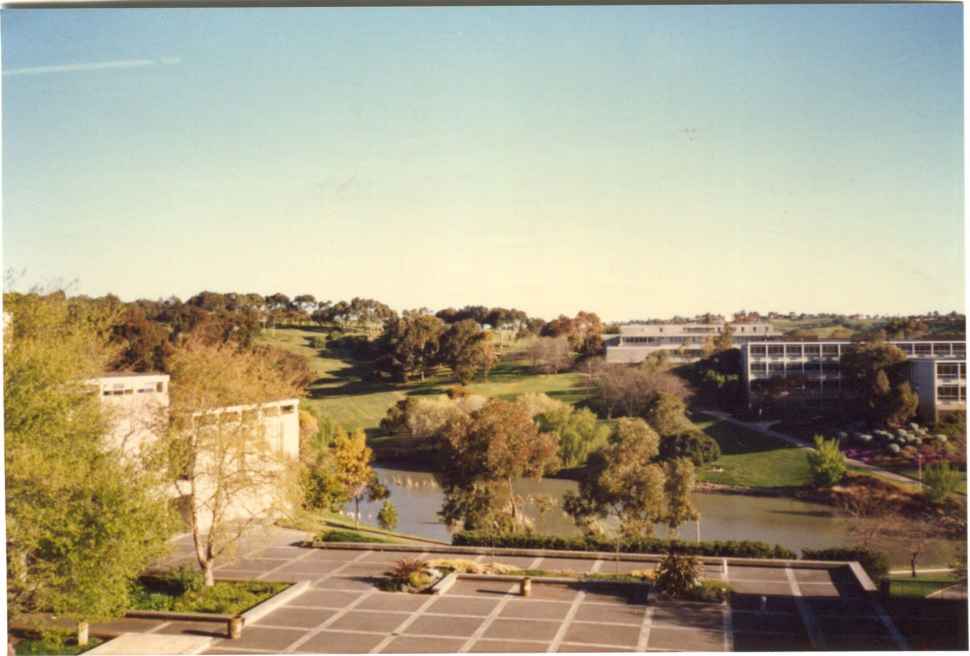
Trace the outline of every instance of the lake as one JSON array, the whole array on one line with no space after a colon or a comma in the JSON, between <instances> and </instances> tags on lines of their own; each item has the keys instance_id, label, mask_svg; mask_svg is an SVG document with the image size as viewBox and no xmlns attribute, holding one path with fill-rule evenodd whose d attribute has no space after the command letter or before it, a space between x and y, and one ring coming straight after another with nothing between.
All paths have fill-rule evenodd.
<instances>
[{"instance_id":1,"label":"lake","mask_svg":"<svg viewBox=\"0 0 970 656\"><path fill-rule=\"evenodd\" d=\"M828 506L782 497L765 497L717 493L696 493L693 498L700 515L700 539L705 540L753 540L782 545L798 553L803 548L820 548L842 546L850 544L848 529L851 519L835 512ZM403 533L450 542L449 529L436 517L443 500L443 494L431 473L375 466L375 470L389 490L400 520L396 529ZM536 532L559 535L579 535L570 518L555 505L540 516L534 503L526 503L526 514L533 519ZM543 479L539 481L521 480L515 485L517 493L527 498L542 495L557 500L568 490L576 490L575 481L556 479ZM945 565L951 556L952 546L945 540L934 542L920 560L920 566ZM361 520L373 525L382 502L361 504ZM899 547L887 549L895 568L908 565L908 557ZM679 528L683 539L695 540L698 533L697 522L690 522ZM666 527L658 527L657 536L666 536ZM353 503L346 510L352 515Z\"/></svg>"}]
</instances>

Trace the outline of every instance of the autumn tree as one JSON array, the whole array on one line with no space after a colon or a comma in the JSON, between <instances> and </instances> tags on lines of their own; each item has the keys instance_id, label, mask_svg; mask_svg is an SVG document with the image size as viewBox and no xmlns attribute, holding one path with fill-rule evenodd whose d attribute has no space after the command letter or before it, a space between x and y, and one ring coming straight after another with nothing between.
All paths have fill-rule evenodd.
<instances>
[{"instance_id":1,"label":"autumn tree","mask_svg":"<svg viewBox=\"0 0 970 656\"><path fill-rule=\"evenodd\" d=\"M170 426L159 446L172 483L179 493L194 542L196 556L207 586L214 583L214 567L218 559L232 555L243 536L271 522L278 514L291 508L299 491L297 463L284 454L278 437L267 433L263 418L268 402L297 397L301 390L291 381L286 379L271 361L256 352L236 349L234 345L188 342L172 355Z\"/></svg>"},{"instance_id":2,"label":"autumn tree","mask_svg":"<svg viewBox=\"0 0 970 656\"><path fill-rule=\"evenodd\" d=\"M524 525L525 521L513 485L515 479L525 477L537 479L557 466L557 441L553 435L540 433L527 409L518 402L492 399L477 412L453 419L444 430L440 448L441 466L437 475L445 494L445 503L440 514L450 525L462 521L467 528L510 528Z\"/></svg>"},{"instance_id":3,"label":"autumn tree","mask_svg":"<svg viewBox=\"0 0 970 656\"><path fill-rule=\"evenodd\" d=\"M527 352L533 367L545 373L558 373L572 365L572 352L567 338L563 336L547 336L535 339L529 347Z\"/></svg>"},{"instance_id":4,"label":"autumn tree","mask_svg":"<svg viewBox=\"0 0 970 656\"><path fill-rule=\"evenodd\" d=\"M128 586L152 562L163 554L169 537L175 529L158 478L137 459L138 449L125 452L113 433L113 416L87 381L103 373L105 367L115 356L107 342L115 316L92 305L73 303L60 294L4 294L4 308L13 318L5 330L3 381L5 442L4 446L6 497L7 609L11 619L34 613L50 613L79 621L82 638L88 622L121 616L129 605Z\"/></svg>"},{"instance_id":5,"label":"autumn tree","mask_svg":"<svg viewBox=\"0 0 970 656\"><path fill-rule=\"evenodd\" d=\"M653 536L654 524L665 519L667 509L665 495L666 476L662 466L653 462L659 453L659 436L640 418L620 418L607 446L590 457L586 473L579 483L579 494L568 492L563 500L563 507L583 530L590 530L597 518L605 519L612 515L618 519L620 536L633 539Z\"/></svg>"},{"instance_id":6,"label":"autumn tree","mask_svg":"<svg viewBox=\"0 0 970 656\"><path fill-rule=\"evenodd\" d=\"M605 445L611 431L608 425L600 423L595 414L587 408L577 409L566 403L554 401L557 405L544 411L536 416L536 421L541 431L555 435L558 440L558 456L563 467L576 467L584 464L591 453Z\"/></svg>"},{"instance_id":7,"label":"autumn tree","mask_svg":"<svg viewBox=\"0 0 970 656\"><path fill-rule=\"evenodd\" d=\"M371 466L373 452L366 444L366 434L360 428L352 434L339 430L331 447L336 481L340 496L355 501L355 526L359 526L360 510L360 503L365 497L370 501L385 500L389 495L386 489L379 481Z\"/></svg>"}]
</instances>

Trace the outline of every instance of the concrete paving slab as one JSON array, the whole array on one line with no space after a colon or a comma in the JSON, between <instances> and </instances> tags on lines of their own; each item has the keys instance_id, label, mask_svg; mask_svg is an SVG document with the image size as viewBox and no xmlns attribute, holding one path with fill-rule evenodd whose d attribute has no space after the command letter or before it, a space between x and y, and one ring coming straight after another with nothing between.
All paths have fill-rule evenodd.
<instances>
[{"instance_id":1,"label":"concrete paving slab","mask_svg":"<svg viewBox=\"0 0 970 656\"><path fill-rule=\"evenodd\" d=\"M775 613L741 612L732 612L732 624L735 630L753 632L763 631L785 633L795 633L804 632L803 624L800 616L794 613Z\"/></svg>"},{"instance_id":2,"label":"concrete paving slab","mask_svg":"<svg viewBox=\"0 0 970 656\"><path fill-rule=\"evenodd\" d=\"M357 591L361 592L373 590L375 586L380 580L375 577L351 576L336 575L315 580L313 584L313 589Z\"/></svg>"},{"instance_id":3,"label":"concrete paving slab","mask_svg":"<svg viewBox=\"0 0 970 656\"><path fill-rule=\"evenodd\" d=\"M156 634L125 633L94 648L85 653L98 656L109 655L125 655L130 656L153 655L161 656L183 654L198 654L211 645L211 638L195 636L163 636Z\"/></svg>"},{"instance_id":4,"label":"concrete paving slab","mask_svg":"<svg viewBox=\"0 0 970 656\"><path fill-rule=\"evenodd\" d=\"M380 653L457 653L465 643L465 639L434 638L403 636L395 637Z\"/></svg>"},{"instance_id":5,"label":"concrete paving slab","mask_svg":"<svg viewBox=\"0 0 970 656\"><path fill-rule=\"evenodd\" d=\"M352 610L341 617L328 627L337 630L370 631L376 632L389 633L398 627L407 618L409 614L383 611L364 611Z\"/></svg>"},{"instance_id":6,"label":"concrete paving slab","mask_svg":"<svg viewBox=\"0 0 970 656\"><path fill-rule=\"evenodd\" d=\"M841 594L836 586L829 583L799 583L798 586L803 597L810 598L824 597L835 598L840 598Z\"/></svg>"},{"instance_id":7,"label":"concrete paving slab","mask_svg":"<svg viewBox=\"0 0 970 656\"><path fill-rule=\"evenodd\" d=\"M112 621L92 624L90 630L91 634L107 634L111 635L120 634L128 632L135 633L144 633L161 625L164 621L158 620L126 618L122 618Z\"/></svg>"},{"instance_id":8,"label":"concrete paving slab","mask_svg":"<svg viewBox=\"0 0 970 656\"><path fill-rule=\"evenodd\" d=\"M580 604L574 617L574 621L595 622L606 622L637 625L638 627L642 622L646 607L642 606L633 606Z\"/></svg>"},{"instance_id":9,"label":"concrete paving slab","mask_svg":"<svg viewBox=\"0 0 970 656\"><path fill-rule=\"evenodd\" d=\"M393 563L403 559L424 559L419 553L409 552L383 551L372 551L356 561L360 563Z\"/></svg>"},{"instance_id":10,"label":"concrete paving slab","mask_svg":"<svg viewBox=\"0 0 970 656\"><path fill-rule=\"evenodd\" d=\"M627 647L636 647L640 633L640 626L630 625L608 625L596 623L574 622L568 627L564 638L564 642L591 643Z\"/></svg>"},{"instance_id":11,"label":"concrete paving slab","mask_svg":"<svg viewBox=\"0 0 970 656\"><path fill-rule=\"evenodd\" d=\"M652 625L657 626L695 628L714 630L720 630L723 625L723 613L720 606L714 606L710 608L699 608L667 607L658 605L653 608Z\"/></svg>"},{"instance_id":12,"label":"concrete paving slab","mask_svg":"<svg viewBox=\"0 0 970 656\"><path fill-rule=\"evenodd\" d=\"M505 581L498 581L478 580L460 579L449 590L448 595L459 595L482 596L492 597L499 596L505 596L513 587L513 583ZM534 589L540 586L534 585Z\"/></svg>"},{"instance_id":13,"label":"concrete paving slab","mask_svg":"<svg viewBox=\"0 0 970 656\"><path fill-rule=\"evenodd\" d=\"M162 625L154 631L154 634L202 636L218 639L227 638L227 628L226 623L173 621Z\"/></svg>"},{"instance_id":14,"label":"concrete paving slab","mask_svg":"<svg viewBox=\"0 0 970 656\"><path fill-rule=\"evenodd\" d=\"M297 606L317 606L342 609L359 598L362 593L353 591L327 590L321 590L311 589L291 601L288 605Z\"/></svg>"},{"instance_id":15,"label":"concrete paving slab","mask_svg":"<svg viewBox=\"0 0 970 656\"><path fill-rule=\"evenodd\" d=\"M760 567L754 567L734 565L729 567L729 581L746 580L769 581L787 582L786 568Z\"/></svg>"},{"instance_id":16,"label":"concrete paving slab","mask_svg":"<svg viewBox=\"0 0 970 656\"><path fill-rule=\"evenodd\" d=\"M327 630L322 631L294 650L297 653L336 653L340 654L355 653L367 653L383 641L385 636L380 635L353 633Z\"/></svg>"},{"instance_id":17,"label":"concrete paving slab","mask_svg":"<svg viewBox=\"0 0 970 656\"><path fill-rule=\"evenodd\" d=\"M213 643L213 647L228 649L254 649L281 652L305 635L306 631L298 629L280 629L252 626L244 628L241 638L234 640L226 639Z\"/></svg>"},{"instance_id":18,"label":"concrete paving slab","mask_svg":"<svg viewBox=\"0 0 970 656\"><path fill-rule=\"evenodd\" d=\"M766 609L770 611L787 612L797 612L797 607L789 589L788 595L774 594L766 594ZM742 610L760 610L761 606L761 594L753 593L739 593L736 591L731 594L731 599L730 604L732 608Z\"/></svg>"},{"instance_id":19,"label":"concrete paving slab","mask_svg":"<svg viewBox=\"0 0 970 656\"><path fill-rule=\"evenodd\" d=\"M648 649L661 649L683 651L724 651L724 633L720 631L692 630L653 627L650 631L648 642Z\"/></svg>"},{"instance_id":20,"label":"concrete paving slab","mask_svg":"<svg viewBox=\"0 0 970 656\"><path fill-rule=\"evenodd\" d=\"M310 553L306 555L304 559L308 561L327 561L346 562L354 560L361 556L362 551L356 550L334 549L327 549L309 548ZM301 553L305 553L308 549L301 549ZM404 557L408 554L400 554Z\"/></svg>"},{"instance_id":21,"label":"concrete paving slab","mask_svg":"<svg viewBox=\"0 0 970 656\"><path fill-rule=\"evenodd\" d=\"M604 574L628 574L636 571L653 572L657 567L656 563L627 561L621 561L603 560L600 566L598 572Z\"/></svg>"},{"instance_id":22,"label":"concrete paving slab","mask_svg":"<svg viewBox=\"0 0 970 656\"><path fill-rule=\"evenodd\" d=\"M362 610L412 611L415 611L429 600L428 595L416 594L410 594L402 592L379 592L371 595L355 608Z\"/></svg>"},{"instance_id":23,"label":"concrete paving slab","mask_svg":"<svg viewBox=\"0 0 970 656\"><path fill-rule=\"evenodd\" d=\"M288 562L288 559L250 558L244 558L236 560L224 562L215 568L218 576L219 570L226 569L251 571L260 573L271 570Z\"/></svg>"},{"instance_id":24,"label":"concrete paving slab","mask_svg":"<svg viewBox=\"0 0 970 656\"><path fill-rule=\"evenodd\" d=\"M545 647L543 644L531 642L520 642L509 640L477 640L468 651L475 653L528 653L545 652Z\"/></svg>"},{"instance_id":25,"label":"concrete paving slab","mask_svg":"<svg viewBox=\"0 0 970 656\"><path fill-rule=\"evenodd\" d=\"M786 634L751 632L734 632L734 650L741 652L770 651L805 651L814 650L811 643L807 636L795 634Z\"/></svg>"},{"instance_id":26,"label":"concrete paving slab","mask_svg":"<svg viewBox=\"0 0 970 656\"><path fill-rule=\"evenodd\" d=\"M344 576L373 577L382 577L392 568L392 563L359 563L355 562L346 564L341 568L339 575Z\"/></svg>"},{"instance_id":27,"label":"concrete paving slab","mask_svg":"<svg viewBox=\"0 0 970 656\"><path fill-rule=\"evenodd\" d=\"M515 599L508 602L502 610L498 617L507 618L562 620L570 610L570 603L548 602Z\"/></svg>"},{"instance_id":28,"label":"concrete paving slab","mask_svg":"<svg viewBox=\"0 0 970 656\"><path fill-rule=\"evenodd\" d=\"M572 601L582 588L577 584L549 584L537 582L533 582L531 598L542 600L549 600Z\"/></svg>"},{"instance_id":29,"label":"concrete paving slab","mask_svg":"<svg viewBox=\"0 0 970 656\"><path fill-rule=\"evenodd\" d=\"M617 647L611 647L600 645L593 646L584 644L562 643L556 651L563 653L582 653L621 652L635 651L632 649L623 648Z\"/></svg>"},{"instance_id":30,"label":"concrete paving slab","mask_svg":"<svg viewBox=\"0 0 970 656\"><path fill-rule=\"evenodd\" d=\"M250 555L251 558L261 558L284 559L288 560L303 554L305 550L303 548L290 546L275 546L261 549Z\"/></svg>"},{"instance_id":31,"label":"concrete paving slab","mask_svg":"<svg viewBox=\"0 0 970 656\"><path fill-rule=\"evenodd\" d=\"M730 586L736 593L742 593L762 595L772 595L789 596L793 593L789 582L760 581L739 581L735 580L732 572L729 579Z\"/></svg>"},{"instance_id":32,"label":"concrete paving slab","mask_svg":"<svg viewBox=\"0 0 970 656\"><path fill-rule=\"evenodd\" d=\"M632 604L643 604L647 588L640 585L615 585L590 583L582 586L576 586L576 589L582 589L585 593L585 602L590 603Z\"/></svg>"},{"instance_id":33,"label":"concrete paving slab","mask_svg":"<svg viewBox=\"0 0 970 656\"><path fill-rule=\"evenodd\" d=\"M486 598L466 598L454 597L449 594L438 599L425 612L425 614L438 613L447 613L465 615L485 616L491 613L499 603L500 597Z\"/></svg>"},{"instance_id":34,"label":"concrete paving slab","mask_svg":"<svg viewBox=\"0 0 970 656\"><path fill-rule=\"evenodd\" d=\"M528 569L536 557L524 557L499 555L497 556L486 555L478 562L485 563L499 563L514 566L523 569ZM461 555L462 558L474 558L474 556L468 555Z\"/></svg>"},{"instance_id":35,"label":"concrete paving slab","mask_svg":"<svg viewBox=\"0 0 970 656\"><path fill-rule=\"evenodd\" d=\"M484 621L484 618L445 617L421 615L404 630L404 634L418 634L463 637L471 637Z\"/></svg>"},{"instance_id":36,"label":"concrete paving slab","mask_svg":"<svg viewBox=\"0 0 970 656\"><path fill-rule=\"evenodd\" d=\"M299 608L284 606L273 611L254 623L252 626L269 625L279 627L314 628L334 615L338 611L334 609L319 609Z\"/></svg>"},{"instance_id":37,"label":"concrete paving slab","mask_svg":"<svg viewBox=\"0 0 970 656\"><path fill-rule=\"evenodd\" d=\"M885 635L886 631L884 626L877 617L839 616L830 615L828 616L817 616L816 621L819 628L825 636L827 641L829 636L840 635L857 635L880 636Z\"/></svg>"},{"instance_id":38,"label":"concrete paving slab","mask_svg":"<svg viewBox=\"0 0 970 656\"><path fill-rule=\"evenodd\" d=\"M791 569L794 575L796 580L799 584L804 583L833 583L833 570L798 569Z\"/></svg>"},{"instance_id":39,"label":"concrete paving slab","mask_svg":"<svg viewBox=\"0 0 970 656\"><path fill-rule=\"evenodd\" d=\"M562 622L555 621L495 619L482 636L487 639L517 639L551 641L556 635Z\"/></svg>"}]
</instances>

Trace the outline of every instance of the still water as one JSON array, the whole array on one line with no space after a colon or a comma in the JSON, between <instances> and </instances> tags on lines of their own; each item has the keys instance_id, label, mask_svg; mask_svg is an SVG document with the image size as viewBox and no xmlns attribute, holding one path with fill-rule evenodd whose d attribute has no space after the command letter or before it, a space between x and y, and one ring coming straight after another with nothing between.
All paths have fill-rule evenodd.
<instances>
[{"instance_id":1,"label":"still water","mask_svg":"<svg viewBox=\"0 0 970 656\"><path fill-rule=\"evenodd\" d=\"M850 541L848 530L851 519L836 513L828 506L781 497L760 497L730 494L699 493L694 495L695 506L700 514L699 531L701 540L753 540L782 545L798 553L803 548L822 548L848 545ZM431 473L376 466L375 470L388 488L400 519L396 530L403 533L450 542L450 531L436 516L443 502L443 494ZM575 536L578 532L572 522L555 503L546 512L540 513L535 503L526 503L526 513L534 522L535 530L540 533ZM556 479L544 479L539 481L521 480L516 485L517 493L526 498L542 496L558 501L566 491L576 489L576 482ZM950 559L952 546L945 541L936 541L920 559L920 567L944 564ZM369 523L375 523L381 503L361 503L361 520ZM899 546L887 548L895 568L908 565L908 557ZM697 522L689 522L680 528L681 538L695 540L698 534ZM657 536L666 536L665 527L658 527ZM352 514L352 503L346 510Z\"/></svg>"}]
</instances>

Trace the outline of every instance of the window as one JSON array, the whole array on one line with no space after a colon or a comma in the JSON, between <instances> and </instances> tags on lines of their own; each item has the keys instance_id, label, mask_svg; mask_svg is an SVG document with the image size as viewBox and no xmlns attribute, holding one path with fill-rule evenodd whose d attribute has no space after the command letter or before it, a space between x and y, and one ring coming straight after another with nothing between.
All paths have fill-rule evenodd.
<instances>
[{"instance_id":1,"label":"window","mask_svg":"<svg viewBox=\"0 0 970 656\"><path fill-rule=\"evenodd\" d=\"M165 390L165 385L163 382L160 382L156 383L156 391L159 393L163 393Z\"/></svg>"},{"instance_id":2,"label":"window","mask_svg":"<svg viewBox=\"0 0 970 656\"><path fill-rule=\"evenodd\" d=\"M960 399L960 386L951 386L942 386L938 387L937 393L939 401L956 401Z\"/></svg>"},{"instance_id":3,"label":"window","mask_svg":"<svg viewBox=\"0 0 970 656\"><path fill-rule=\"evenodd\" d=\"M293 414L295 410L295 406L291 405L286 405L288 406L282 406L281 410L282 414Z\"/></svg>"},{"instance_id":4,"label":"window","mask_svg":"<svg viewBox=\"0 0 970 656\"><path fill-rule=\"evenodd\" d=\"M926 356L931 355L931 344L922 343L915 345L915 354L921 356Z\"/></svg>"},{"instance_id":5,"label":"window","mask_svg":"<svg viewBox=\"0 0 970 656\"><path fill-rule=\"evenodd\" d=\"M752 345L750 348L751 355L756 356L764 356L766 351L764 345Z\"/></svg>"},{"instance_id":6,"label":"window","mask_svg":"<svg viewBox=\"0 0 970 656\"><path fill-rule=\"evenodd\" d=\"M950 355L951 351L950 344L948 343L933 343L933 351L934 355Z\"/></svg>"},{"instance_id":7,"label":"window","mask_svg":"<svg viewBox=\"0 0 970 656\"><path fill-rule=\"evenodd\" d=\"M751 368L751 373L765 373L766 369L765 363L760 362L758 363L752 363Z\"/></svg>"},{"instance_id":8,"label":"window","mask_svg":"<svg viewBox=\"0 0 970 656\"><path fill-rule=\"evenodd\" d=\"M896 345L908 355L912 355L914 351L914 345L911 343L901 343Z\"/></svg>"},{"instance_id":9,"label":"window","mask_svg":"<svg viewBox=\"0 0 970 656\"><path fill-rule=\"evenodd\" d=\"M956 363L939 363L937 366L937 375L941 377L958 377L960 373L960 366Z\"/></svg>"},{"instance_id":10,"label":"window","mask_svg":"<svg viewBox=\"0 0 970 656\"><path fill-rule=\"evenodd\" d=\"M802 345L785 345L785 353L787 356L802 357Z\"/></svg>"},{"instance_id":11,"label":"window","mask_svg":"<svg viewBox=\"0 0 970 656\"><path fill-rule=\"evenodd\" d=\"M837 357L839 354L839 346L836 344L823 344L822 347L822 352L823 356L828 357Z\"/></svg>"},{"instance_id":12,"label":"window","mask_svg":"<svg viewBox=\"0 0 970 656\"><path fill-rule=\"evenodd\" d=\"M820 346L817 344L808 344L803 347L805 356L811 356L818 357L820 354Z\"/></svg>"},{"instance_id":13,"label":"window","mask_svg":"<svg viewBox=\"0 0 970 656\"><path fill-rule=\"evenodd\" d=\"M783 356L784 352L784 347L779 345L780 346L768 346L768 352L769 356L775 357L779 357Z\"/></svg>"}]
</instances>

